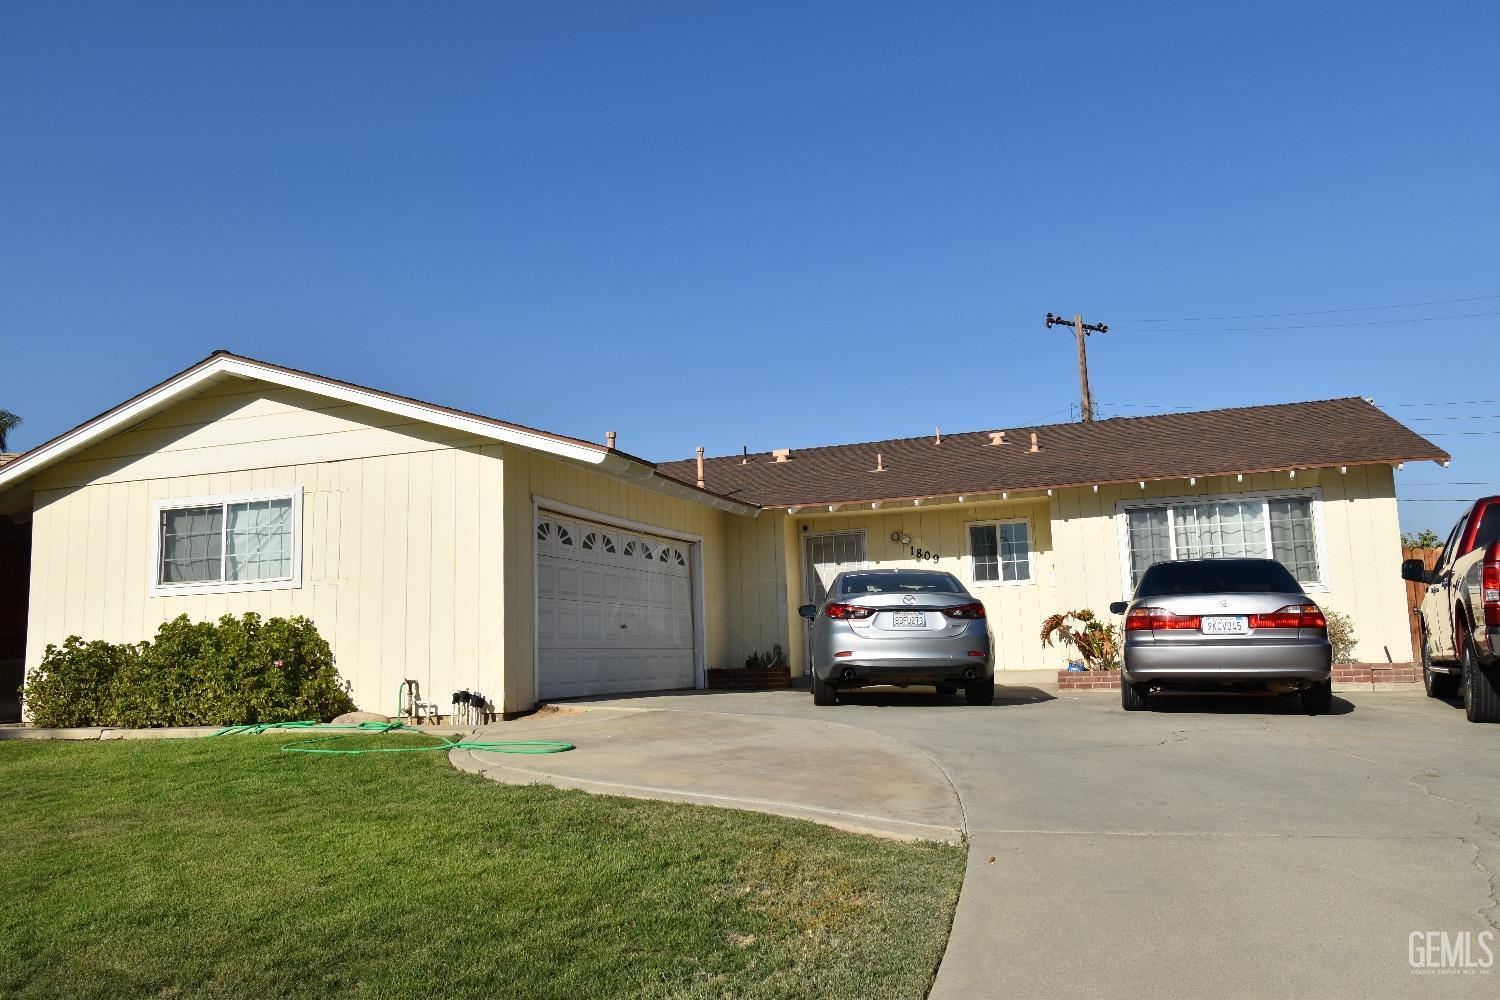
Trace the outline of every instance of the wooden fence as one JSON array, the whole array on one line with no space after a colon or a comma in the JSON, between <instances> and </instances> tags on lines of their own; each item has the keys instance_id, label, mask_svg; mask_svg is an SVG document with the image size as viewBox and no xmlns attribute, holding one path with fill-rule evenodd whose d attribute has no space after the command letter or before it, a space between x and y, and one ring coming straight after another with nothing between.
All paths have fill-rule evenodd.
<instances>
[{"instance_id":1,"label":"wooden fence","mask_svg":"<svg viewBox=\"0 0 1500 1000\"><path fill-rule=\"evenodd\" d=\"M1415 612L1419 607L1427 589L1427 585L1408 581L1405 585L1412 650L1412 662L1420 666L1421 661L1420 632ZM1421 558L1429 571L1434 568L1441 553L1441 548L1403 548L1403 559Z\"/></svg>"}]
</instances>

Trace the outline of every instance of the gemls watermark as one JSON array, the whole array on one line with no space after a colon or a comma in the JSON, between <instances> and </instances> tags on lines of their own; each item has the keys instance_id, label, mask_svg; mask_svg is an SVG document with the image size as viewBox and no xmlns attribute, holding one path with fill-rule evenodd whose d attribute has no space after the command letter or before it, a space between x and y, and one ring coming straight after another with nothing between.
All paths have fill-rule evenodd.
<instances>
[{"instance_id":1,"label":"gemls watermark","mask_svg":"<svg viewBox=\"0 0 1500 1000\"><path fill-rule=\"evenodd\" d=\"M1494 930L1485 930L1477 933L1466 931L1451 933L1444 931L1413 931L1408 938L1408 960L1414 975L1466 975L1489 974L1494 964Z\"/></svg>"}]
</instances>

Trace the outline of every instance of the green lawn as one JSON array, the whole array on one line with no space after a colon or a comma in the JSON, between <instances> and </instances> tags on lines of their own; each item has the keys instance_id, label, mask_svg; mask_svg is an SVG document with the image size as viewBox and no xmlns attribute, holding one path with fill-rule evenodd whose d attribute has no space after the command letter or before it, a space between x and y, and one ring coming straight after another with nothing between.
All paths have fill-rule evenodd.
<instances>
[{"instance_id":1,"label":"green lawn","mask_svg":"<svg viewBox=\"0 0 1500 1000\"><path fill-rule=\"evenodd\" d=\"M0 741L0 888L0 995L27 997L453 997L748 996L924 997L943 951L963 873L963 851L951 846L894 843L759 814L498 784L451 769L443 753L322 757L278 752L287 737L270 735L171 741L83 743ZM352 746L424 736L349 736L336 745Z\"/></svg>"}]
</instances>

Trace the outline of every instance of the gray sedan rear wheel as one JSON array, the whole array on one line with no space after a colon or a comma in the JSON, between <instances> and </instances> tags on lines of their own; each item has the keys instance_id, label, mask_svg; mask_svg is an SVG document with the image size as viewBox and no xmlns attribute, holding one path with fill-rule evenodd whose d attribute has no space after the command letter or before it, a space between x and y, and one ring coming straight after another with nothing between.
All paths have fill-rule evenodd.
<instances>
[{"instance_id":1,"label":"gray sedan rear wheel","mask_svg":"<svg viewBox=\"0 0 1500 1000\"><path fill-rule=\"evenodd\" d=\"M831 706L837 704L837 692L834 686L822 680L814 673L812 679L812 685L813 701L816 706Z\"/></svg>"},{"instance_id":2,"label":"gray sedan rear wheel","mask_svg":"<svg viewBox=\"0 0 1500 1000\"><path fill-rule=\"evenodd\" d=\"M1331 680L1318 683L1303 690L1300 696L1303 710L1310 715L1328 714L1332 707Z\"/></svg>"},{"instance_id":3,"label":"gray sedan rear wheel","mask_svg":"<svg viewBox=\"0 0 1500 1000\"><path fill-rule=\"evenodd\" d=\"M1149 704L1149 684L1128 682L1122 675L1120 684L1122 707L1125 711L1143 711L1147 709Z\"/></svg>"},{"instance_id":4,"label":"gray sedan rear wheel","mask_svg":"<svg viewBox=\"0 0 1500 1000\"><path fill-rule=\"evenodd\" d=\"M983 680L976 680L965 685L965 693L966 703L970 705L989 705L993 702L995 691L995 679L991 677Z\"/></svg>"}]
</instances>

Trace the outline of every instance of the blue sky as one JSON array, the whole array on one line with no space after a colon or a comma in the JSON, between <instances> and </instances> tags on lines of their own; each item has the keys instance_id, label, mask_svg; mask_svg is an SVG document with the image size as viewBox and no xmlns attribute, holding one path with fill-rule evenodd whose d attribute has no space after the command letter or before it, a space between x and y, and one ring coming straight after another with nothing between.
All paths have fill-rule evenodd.
<instances>
[{"instance_id":1,"label":"blue sky","mask_svg":"<svg viewBox=\"0 0 1500 1000\"><path fill-rule=\"evenodd\" d=\"M596 440L615 428L622 448L655 459L885 437L1065 419L1078 394L1071 337L1041 324L1049 309L1111 324L1090 346L1092 383L1104 415L1366 394L1455 454L1452 470L1408 468L1402 498L1468 497L1500 487L1418 485L1500 481L1500 405L1404 405L1500 398L1492 362L1500 312L1498 89L1489 49L1500 28L1496 4L1017 5L987 4L69 4L12 2L0 18L0 404L27 419L10 444L25 449L221 348ZM1402 503L1404 527L1443 527L1455 504ZM1261 316L1164 324L1145 319Z\"/></svg>"}]
</instances>

